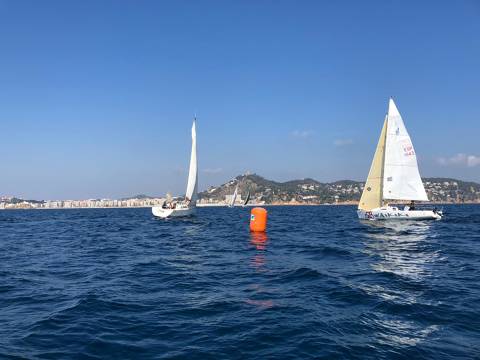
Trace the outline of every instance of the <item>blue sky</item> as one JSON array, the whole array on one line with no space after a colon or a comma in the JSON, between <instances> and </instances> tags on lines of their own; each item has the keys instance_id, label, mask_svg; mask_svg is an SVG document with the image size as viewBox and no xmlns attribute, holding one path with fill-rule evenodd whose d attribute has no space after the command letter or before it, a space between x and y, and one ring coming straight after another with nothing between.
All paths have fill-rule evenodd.
<instances>
[{"instance_id":1,"label":"blue sky","mask_svg":"<svg viewBox=\"0 0 480 360\"><path fill-rule=\"evenodd\" d=\"M0 159L1 163L0 194L42 199L118 197L141 193L160 195L168 191L178 194L184 193L189 158L191 118L198 113L199 182L202 190L248 170L276 180L310 177L323 181L366 178L390 95L394 97L415 144L423 176L444 176L480 181L480 5L479 1L180 1L0 1Z\"/></svg>"}]
</instances>

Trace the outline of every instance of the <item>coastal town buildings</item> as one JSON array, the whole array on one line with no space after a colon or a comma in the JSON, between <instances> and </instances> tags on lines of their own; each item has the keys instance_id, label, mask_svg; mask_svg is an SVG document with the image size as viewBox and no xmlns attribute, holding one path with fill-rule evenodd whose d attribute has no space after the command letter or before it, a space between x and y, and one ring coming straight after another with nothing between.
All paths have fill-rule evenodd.
<instances>
[{"instance_id":1,"label":"coastal town buildings","mask_svg":"<svg viewBox=\"0 0 480 360\"><path fill-rule=\"evenodd\" d=\"M329 183L321 183L311 179L298 180L282 183L267 180L255 174L240 176L220 186L213 187L199 194L198 206L225 206L231 202L233 192L238 181L240 185L235 205L242 205L247 192L251 193L250 205L279 204L307 204L311 205L326 204L353 204L357 203L363 190L364 183L348 180ZM0 197L0 210L17 209L64 209L87 208L131 208L150 207L163 204L164 198L141 196L125 199L52 200L41 201L33 200L26 200L8 196ZM480 203L480 184L451 179L437 178L425 178L424 185L430 201L440 203Z\"/></svg>"}]
</instances>

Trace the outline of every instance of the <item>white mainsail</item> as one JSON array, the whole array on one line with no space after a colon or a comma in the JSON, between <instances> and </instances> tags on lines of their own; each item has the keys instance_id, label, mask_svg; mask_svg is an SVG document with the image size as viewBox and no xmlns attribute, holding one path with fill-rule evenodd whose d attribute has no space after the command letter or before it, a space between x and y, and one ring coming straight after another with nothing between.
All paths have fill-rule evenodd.
<instances>
[{"instance_id":1,"label":"white mainsail","mask_svg":"<svg viewBox=\"0 0 480 360\"><path fill-rule=\"evenodd\" d=\"M390 98L387 120L384 166L383 177L383 199L394 200L405 200L428 201L428 199L419 173L417 160L414 148L401 116L393 100Z\"/></svg>"},{"instance_id":2,"label":"white mainsail","mask_svg":"<svg viewBox=\"0 0 480 360\"><path fill-rule=\"evenodd\" d=\"M233 194L232 197L230 204L230 207L233 207L235 203L237 197L238 191L238 184L237 184Z\"/></svg>"},{"instance_id":3,"label":"white mainsail","mask_svg":"<svg viewBox=\"0 0 480 360\"><path fill-rule=\"evenodd\" d=\"M197 187L198 173L197 164L196 141L196 119L194 119L192 127L192 143L190 163L188 181L186 193L186 199L195 205L197 198Z\"/></svg>"}]
</instances>

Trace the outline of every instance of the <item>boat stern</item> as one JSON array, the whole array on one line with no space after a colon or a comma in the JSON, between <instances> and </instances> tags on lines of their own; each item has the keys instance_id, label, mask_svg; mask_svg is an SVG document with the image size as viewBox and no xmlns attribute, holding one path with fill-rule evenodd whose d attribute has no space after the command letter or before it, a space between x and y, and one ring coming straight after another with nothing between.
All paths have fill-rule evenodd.
<instances>
[{"instance_id":1,"label":"boat stern","mask_svg":"<svg viewBox=\"0 0 480 360\"><path fill-rule=\"evenodd\" d=\"M152 214L157 217L164 218L171 216L174 210L172 209L165 209L160 206L156 206L152 207Z\"/></svg>"}]
</instances>

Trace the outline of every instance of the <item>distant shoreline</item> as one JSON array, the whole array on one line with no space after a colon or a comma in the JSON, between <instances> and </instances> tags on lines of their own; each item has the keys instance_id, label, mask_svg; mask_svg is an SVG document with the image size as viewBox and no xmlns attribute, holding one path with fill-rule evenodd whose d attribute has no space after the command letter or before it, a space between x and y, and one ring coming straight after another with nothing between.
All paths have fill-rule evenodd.
<instances>
[{"instance_id":1,"label":"distant shoreline","mask_svg":"<svg viewBox=\"0 0 480 360\"><path fill-rule=\"evenodd\" d=\"M118 207L69 207L47 208L4 208L0 209L0 211L23 210L74 210L97 209L142 209L151 208L154 206L130 206L132 207L124 206ZM330 203L319 204L297 203L288 203L283 203L261 204L246 205L245 208L262 207L287 206L357 206L359 202L342 202L330 204ZM480 202L430 202L425 204L421 203L417 204L426 206L431 205L480 205ZM216 207L214 208L228 207L227 205L221 204L211 204L207 205L197 205L197 207L202 208L209 208ZM233 207L239 208L243 208L243 206L239 205ZM403 205L401 202L399 205Z\"/></svg>"}]
</instances>

